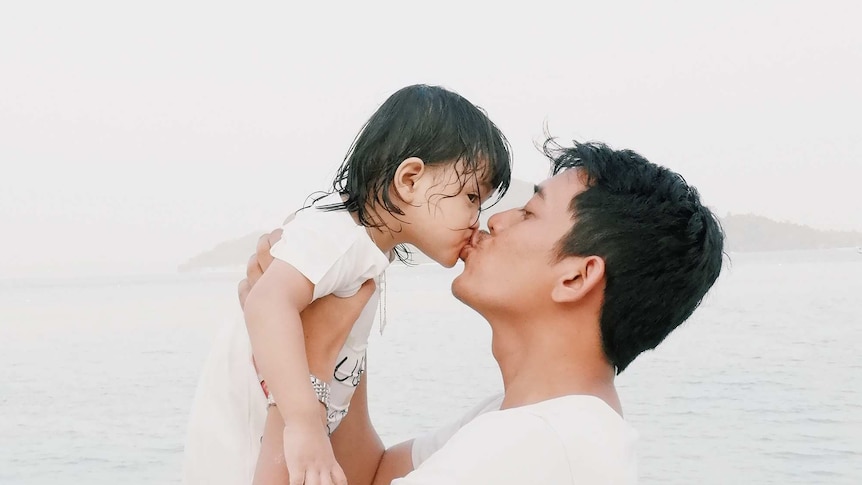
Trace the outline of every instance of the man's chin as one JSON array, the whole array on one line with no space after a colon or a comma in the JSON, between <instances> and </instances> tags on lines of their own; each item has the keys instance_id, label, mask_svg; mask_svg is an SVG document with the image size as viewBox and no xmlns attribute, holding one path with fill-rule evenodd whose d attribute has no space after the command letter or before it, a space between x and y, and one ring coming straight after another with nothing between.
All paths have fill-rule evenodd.
<instances>
[{"instance_id":1,"label":"man's chin","mask_svg":"<svg viewBox=\"0 0 862 485\"><path fill-rule=\"evenodd\" d=\"M469 279L465 276L463 270L463 272L454 278L451 285L451 291L453 296L460 301L468 306L471 306L471 301L469 287Z\"/></svg>"},{"instance_id":2,"label":"man's chin","mask_svg":"<svg viewBox=\"0 0 862 485\"><path fill-rule=\"evenodd\" d=\"M460 280L462 279L463 272L455 277L450 285L450 289L453 296L460 301L465 302L462 298L463 290L462 285Z\"/></svg>"}]
</instances>

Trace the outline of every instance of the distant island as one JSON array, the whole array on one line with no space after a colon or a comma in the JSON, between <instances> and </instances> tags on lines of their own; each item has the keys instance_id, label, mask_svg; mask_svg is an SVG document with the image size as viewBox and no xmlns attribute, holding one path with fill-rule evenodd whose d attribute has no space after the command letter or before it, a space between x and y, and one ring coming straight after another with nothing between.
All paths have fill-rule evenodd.
<instances>
[{"instance_id":1,"label":"distant island","mask_svg":"<svg viewBox=\"0 0 862 485\"><path fill-rule=\"evenodd\" d=\"M824 231L793 223L775 221L765 217L751 214L730 214L720 219L727 236L727 252L789 251L794 250L811 250L856 247L862 246L862 232L850 231ZM266 231L260 230L242 237L220 243L212 248L192 257L177 267L180 272L209 270L242 267L255 248L259 236ZM532 196L533 184L514 179L510 188L505 197L482 215L481 222L484 227L489 217L496 213L520 206ZM430 262L423 254L413 251L413 258L417 263Z\"/></svg>"}]
</instances>

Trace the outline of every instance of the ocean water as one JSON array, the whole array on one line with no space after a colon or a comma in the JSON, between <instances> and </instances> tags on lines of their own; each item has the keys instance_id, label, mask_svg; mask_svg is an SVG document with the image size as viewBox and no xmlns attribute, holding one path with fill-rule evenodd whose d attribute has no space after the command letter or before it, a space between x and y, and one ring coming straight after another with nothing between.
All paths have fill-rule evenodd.
<instances>
[{"instance_id":1,"label":"ocean water","mask_svg":"<svg viewBox=\"0 0 862 485\"><path fill-rule=\"evenodd\" d=\"M691 319L656 350L640 357L618 380L626 417L639 431L640 483L661 484L851 484L862 483L862 255L853 250L735 255L713 292ZM179 484L185 424L199 370L216 329L226 319L240 317L234 292L239 272L186 275L109 276L56 279L0 279L0 484ZM412 268L394 267L388 272L387 325L384 335L374 334L369 354L369 387L372 418L386 444L395 444L457 417L482 398L501 389L501 381L490 351L490 330L484 321L449 295L449 283L458 271L420 265Z\"/></svg>"}]
</instances>

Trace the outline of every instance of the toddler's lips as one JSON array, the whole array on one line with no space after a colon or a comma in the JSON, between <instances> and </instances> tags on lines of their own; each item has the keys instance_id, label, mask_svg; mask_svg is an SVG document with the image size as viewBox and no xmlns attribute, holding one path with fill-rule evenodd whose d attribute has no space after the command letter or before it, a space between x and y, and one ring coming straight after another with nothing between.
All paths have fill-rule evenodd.
<instances>
[{"instance_id":1,"label":"toddler's lips","mask_svg":"<svg viewBox=\"0 0 862 485\"><path fill-rule=\"evenodd\" d=\"M469 256L474 250L478 249L478 245L487 238L491 235L485 231L475 231L468 244L465 245L460 252L459 257L462 261L466 261Z\"/></svg>"}]
</instances>

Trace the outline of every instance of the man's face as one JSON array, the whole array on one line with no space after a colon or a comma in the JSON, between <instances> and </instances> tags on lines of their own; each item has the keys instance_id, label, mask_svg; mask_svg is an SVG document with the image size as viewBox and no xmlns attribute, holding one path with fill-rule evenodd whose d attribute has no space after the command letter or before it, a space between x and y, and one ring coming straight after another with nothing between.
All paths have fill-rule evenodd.
<instances>
[{"instance_id":1,"label":"man's face","mask_svg":"<svg viewBox=\"0 0 862 485\"><path fill-rule=\"evenodd\" d=\"M536 188L536 192L523 208L510 210L492 216L488 223L490 233L477 233L471 244L460 253L465 262L464 271L453 281L452 288L454 296L481 313L505 312L524 313L550 302L551 287L558 281L556 252L558 241L572 229L573 221L570 204L574 196L586 189L576 169L570 169L546 180Z\"/></svg>"}]
</instances>

